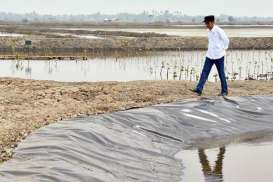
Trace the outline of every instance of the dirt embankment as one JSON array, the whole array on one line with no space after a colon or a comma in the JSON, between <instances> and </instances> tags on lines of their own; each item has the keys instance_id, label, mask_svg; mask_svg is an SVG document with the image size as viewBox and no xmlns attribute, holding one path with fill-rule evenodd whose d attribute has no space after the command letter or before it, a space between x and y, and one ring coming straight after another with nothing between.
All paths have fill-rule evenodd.
<instances>
[{"instance_id":1,"label":"dirt embankment","mask_svg":"<svg viewBox=\"0 0 273 182\"><path fill-rule=\"evenodd\" d=\"M26 55L43 55L48 56L50 55L55 56L60 54L64 55L68 54L86 56L92 55L99 51L103 52L114 51L134 51L157 50L203 50L207 49L207 39L202 37L139 37L133 38L109 37L102 39L89 39L68 37L58 38L49 38L45 36L28 36L20 38L0 38L0 55L16 55L21 54ZM231 38L231 42L230 49L262 49L273 50L273 37L260 37L258 38ZM26 50L25 44L25 40L32 40L32 48Z\"/></svg>"},{"instance_id":2,"label":"dirt embankment","mask_svg":"<svg viewBox=\"0 0 273 182\"><path fill-rule=\"evenodd\" d=\"M93 115L102 113L128 109L136 107L141 107L164 102L170 102L181 99L191 98L196 97L188 89L193 87L195 83L191 82L177 81L143 81L121 82L73 83L65 83L49 81L41 81L1 78L0 83L0 162L9 159L12 155L12 151L20 141L33 131L48 124L64 119L79 116ZM230 83L231 96L248 95L273 94L273 81L239 81ZM209 83L206 88L205 95L214 95L218 94L219 90L217 85L213 83Z\"/></svg>"}]
</instances>

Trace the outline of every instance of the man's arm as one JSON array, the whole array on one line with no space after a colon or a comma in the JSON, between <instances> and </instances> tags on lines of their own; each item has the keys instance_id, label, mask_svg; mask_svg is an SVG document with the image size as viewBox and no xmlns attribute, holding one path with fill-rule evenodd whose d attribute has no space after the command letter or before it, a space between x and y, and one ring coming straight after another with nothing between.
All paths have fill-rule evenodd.
<instances>
[{"instance_id":1,"label":"man's arm","mask_svg":"<svg viewBox=\"0 0 273 182\"><path fill-rule=\"evenodd\" d=\"M224 43L224 48L227 49L228 49L230 41L229 40L229 39L223 29L219 28L219 32L218 30L220 36Z\"/></svg>"}]
</instances>

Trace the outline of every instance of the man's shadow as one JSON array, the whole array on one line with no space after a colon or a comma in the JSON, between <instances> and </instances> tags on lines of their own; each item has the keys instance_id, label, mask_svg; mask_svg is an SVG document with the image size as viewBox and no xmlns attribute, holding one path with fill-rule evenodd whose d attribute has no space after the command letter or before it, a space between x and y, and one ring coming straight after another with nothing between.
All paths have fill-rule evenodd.
<instances>
[{"instance_id":1,"label":"man's shadow","mask_svg":"<svg viewBox=\"0 0 273 182\"><path fill-rule=\"evenodd\" d=\"M205 179L206 182L223 182L223 161L226 149L224 148L226 147L223 147L219 149L219 152L217 156L217 160L215 161L215 165L213 170L211 166L210 167L209 161L206 154L204 149L200 149L198 150L200 162L202 166L202 169Z\"/></svg>"}]
</instances>

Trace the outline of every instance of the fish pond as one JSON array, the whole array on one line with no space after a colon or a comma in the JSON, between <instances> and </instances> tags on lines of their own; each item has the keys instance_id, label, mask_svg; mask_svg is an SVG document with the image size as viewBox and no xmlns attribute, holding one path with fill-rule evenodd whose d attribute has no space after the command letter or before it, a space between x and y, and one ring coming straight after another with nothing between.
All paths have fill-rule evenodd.
<instances>
[{"instance_id":1,"label":"fish pond","mask_svg":"<svg viewBox=\"0 0 273 182\"><path fill-rule=\"evenodd\" d=\"M122 81L145 80L182 80L195 81L199 79L200 72L203 66L206 52L204 51L165 51L160 52L156 51L154 52L150 52L144 55L132 56L121 56L117 55L94 58L86 60L47 60L43 61L39 60L0 60L0 77L15 77L27 79L64 81L66 82L91 81ZM226 57L226 63L225 67L228 80L271 80L273 71L273 51L267 50L247 50L241 51L238 50L234 51L228 51ZM215 82L219 80L216 68L214 67L208 81Z\"/></svg>"}]
</instances>

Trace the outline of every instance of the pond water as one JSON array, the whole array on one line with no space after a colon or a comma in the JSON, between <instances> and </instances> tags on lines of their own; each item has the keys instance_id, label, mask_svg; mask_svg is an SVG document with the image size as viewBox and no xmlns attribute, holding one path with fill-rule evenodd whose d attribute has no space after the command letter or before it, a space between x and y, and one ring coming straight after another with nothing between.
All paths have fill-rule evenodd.
<instances>
[{"instance_id":1,"label":"pond water","mask_svg":"<svg viewBox=\"0 0 273 182\"><path fill-rule=\"evenodd\" d=\"M54 33L55 35L66 36L70 36L79 38L90 39L103 39L105 38L96 36L89 34L91 35L86 34L88 35L81 35L66 33Z\"/></svg>"},{"instance_id":2,"label":"pond water","mask_svg":"<svg viewBox=\"0 0 273 182\"><path fill-rule=\"evenodd\" d=\"M273 176L273 159L272 155L273 149L273 142L266 142L264 143L260 143L252 144L254 143L231 145L232 146L203 150L205 149L193 150L188 150L179 152L176 157L182 161L184 167L183 174L181 182L255 182L259 181L266 182L272 182Z\"/></svg>"},{"instance_id":3,"label":"pond water","mask_svg":"<svg viewBox=\"0 0 273 182\"><path fill-rule=\"evenodd\" d=\"M22 34L10 33L4 32L0 32L0 37L21 37L25 35Z\"/></svg>"},{"instance_id":4,"label":"pond water","mask_svg":"<svg viewBox=\"0 0 273 182\"><path fill-rule=\"evenodd\" d=\"M96 58L85 61L69 60L32 61L24 60L19 61L13 60L5 60L0 61L0 77L16 77L30 79L66 81L121 81L144 80L185 80L194 81L199 79L200 72L204 63L205 51L170 51L168 52L154 52L150 53L145 56L119 57L118 56L101 58ZM226 58L226 69L228 80L262 79L272 79L273 65L273 51L228 51ZM210 81L218 81L216 68L214 67L209 78Z\"/></svg>"},{"instance_id":5,"label":"pond water","mask_svg":"<svg viewBox=\"0 0 273 182\"><path fill-rule=\"evenodd\" d=\"M138 29L132 28L103 28L65 28L63 29L70 30L84 30L95 31L99 30L108 31L117 31L132 32L145 33L152 32L156 33L172 35L177 36L207 36L207 32L205 28L180 28L182 29L176 28L136 28ZM263 28L255 27L257 28L224 28L225 31L229 37L272 37L273 35L273 27Z\"/></svg>"}]
</instances>

